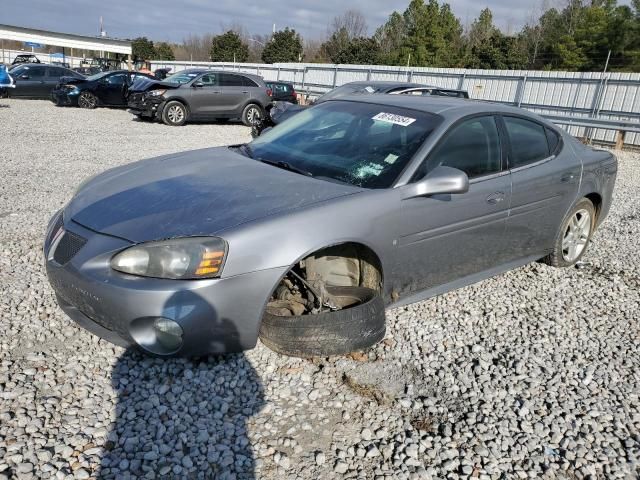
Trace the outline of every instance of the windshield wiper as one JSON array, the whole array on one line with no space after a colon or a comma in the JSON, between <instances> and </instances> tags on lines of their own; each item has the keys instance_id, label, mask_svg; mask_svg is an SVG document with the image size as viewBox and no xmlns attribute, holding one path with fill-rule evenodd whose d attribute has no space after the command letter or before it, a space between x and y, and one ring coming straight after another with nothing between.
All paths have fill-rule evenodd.
<instances>
[{"instance_id":1,"label":"windshield wiper","mask_svg":"<svg viewBox=\"0 0 640 480\"><path fill-rule=\"evenodd\" d=\"M284 161L275 161L264 159L259 158L258 160L263 163L267 164L286 170L306 176L313 177L312 173L302 169L296 167Z\"/></svg>"}]
</instances>

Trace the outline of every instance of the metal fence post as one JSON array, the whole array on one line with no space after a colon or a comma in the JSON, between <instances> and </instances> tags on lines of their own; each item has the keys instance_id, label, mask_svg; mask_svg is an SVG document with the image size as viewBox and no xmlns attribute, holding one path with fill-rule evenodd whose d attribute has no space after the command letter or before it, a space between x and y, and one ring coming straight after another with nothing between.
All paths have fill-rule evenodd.
<instances>
[{"instance_id":1,"label":"metal fence post","mask_svg":"<svg viewBox=\"0 0 640 480\"><path fill-rule=\"evenodd\" d=\"M466 72L465 72L461 74L458 85L458 90L462 90L466 79Z\"/></svg>"},{"instance_id":2,"label":"metal fence post","mask_svg":"<svg viewBox=\"0 0 640 480\"><path fill-rule=\"evenodd\" d=\"M280 81L281 67L278 67L277 72L277 81Z\"/></svg>"},{"instance_id":3,"label":"metal fence post","mask_svg":"<svg viewBox=\"0 0 640 480\"><path fill-rule=\"evenodd\" d=\"M413 74L414 73L412 70L408 72L408 81L409 83L412 82Z\"/></svg>"},{"instance_id":4,"label":"metal fence post","mask_svg":"<svg viewBox=\"0 0 640 480\"><path fill-rule=\"evenodd\" d=\"M338 67L335 67L334 69L333 84L333 88L337 87L336 86L337 81Z\"/></svg>"},{"instance_id":5,"label":"metal fence post","mask_svg":"<svg viewBox=\"0 0 640 480\"><path fill-rule=\"evenodd\" d=\"M519 81L518 89L516 95L516 103L519 108L521 106L524 95L526 85L527 81L527 75L525 74Z\"/></svg>"},{"instance_id":6,"label":"metal fence post","mask_svg":"<svg viewBox=\"0 0 640 480\"><path fill-rule=\"evenodd\" d=\"M305 85L307 66L303 67L302 78L302 89L306 88L305 87Z\"/></svg>"},{"instance_id":7,"label":"metal fence post","mask_svg":"<svg viewBox=\"0 0 640 480\"><path fill-rule=\"evenodd\" d=\"M367 74L367 81L371 81L372 71L371 67L370 69L369 67Z\"/></svg>"}]
</instances>

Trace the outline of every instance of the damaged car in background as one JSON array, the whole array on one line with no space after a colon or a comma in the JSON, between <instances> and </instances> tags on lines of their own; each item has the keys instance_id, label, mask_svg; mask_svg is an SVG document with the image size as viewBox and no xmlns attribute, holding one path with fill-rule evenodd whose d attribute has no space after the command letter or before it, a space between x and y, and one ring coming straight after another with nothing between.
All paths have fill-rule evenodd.
<instances>
[{"instance_id":1,"label":"damaged car in background","mask_svg":"<svg viewBox=\"0 0 640 480\"><path fill-rule=\"evenodd\" d=\"M238 118L247 126L251 126L262 118L267 107L271 102L272 93L261 77L244 73L219 71L203 69L188 69L169 76L161 81L153 80L138 82L131 87L128 101L129 111L139 118L152 120L157 119L170 126L180 126L192 121L223 120Z\"/></svg>"},{"instance_id":2,"label":"damaged car in background","mask_svg":"<svg viewBox=\"0 0 640 480\"><path fill-rule=\"evenodd\" d=\"M424 96L434 95L458 98L469 98L468 92L464 90L451 89L409 82L387 81L357 81L347 83L333 89L317 98L308 105L299 105L297 101L292 101L288 97L281 98L277 95L275 87L269 87L274 89L273 102L266 109L265 115L256 121L252 127L252 137L256 138L266 129L281 123L297 113L311 106L320 104L326 101L338 99L350 95L393 94L400 94ZM288 84L292 90L294 85Z\"/></svg>"},{"instance_id":3,"label":"damaged car in background","mask_svg":"<svg viewBox=\"0 0 640 480\"><path fill-rule=\"evenodd\" d=\"M248 144L172 154L116 167L82 183L68 204L51 219L44 242L47 274L61 308L77 323L102 338L121 346L135 346L157 356L197 356L253 349L259 339L274 351L297 356L334 355L366 348L385 338L385 308L414 302L458 288L540 259L556 267L572 266L584 256L593 233L609 212L618 164L612 153L588 148L556 126L531 113L517 108L436 96L367 95L330 100L303 111Z\"/></svg>"}]
</instances>

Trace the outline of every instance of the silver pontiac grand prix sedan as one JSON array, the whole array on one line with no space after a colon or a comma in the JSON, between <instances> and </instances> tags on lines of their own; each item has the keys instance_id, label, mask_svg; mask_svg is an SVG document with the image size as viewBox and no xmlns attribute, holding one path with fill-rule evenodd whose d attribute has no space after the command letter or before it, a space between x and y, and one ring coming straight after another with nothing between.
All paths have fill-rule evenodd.
<instances>
[{"instance_id":1,"label":"silver pontiac grand prix sedan","mask_svg":"<svg viewBox=\"0 0 640 480\"><path fill-rule=\"evenodd\" d=\"M609 211L618 164L613 154L589 148L544 119L521 109L455 98L373 95L328 101L297 114L250 143L168 155L114 168L84 182L64 209L52 216L44 245L48 277L62 309L81 326L116 345L136 346L156 356L197 356L253 349L259 339L274 351L297 356L334 355L365 348L385 337L385 308L419 301L539 260L558 267L572 266L583 257L592 235Z\"/></svg>"}]
</instances>

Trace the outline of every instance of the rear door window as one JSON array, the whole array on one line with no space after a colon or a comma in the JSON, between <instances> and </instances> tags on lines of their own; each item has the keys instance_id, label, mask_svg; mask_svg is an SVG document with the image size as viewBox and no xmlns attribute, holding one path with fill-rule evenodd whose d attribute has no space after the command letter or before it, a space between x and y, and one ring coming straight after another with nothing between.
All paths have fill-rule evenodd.
<instances>
[{"instance_id":1,"label":"rear door window","mask_svg":"<svg viewBox=\"0 0 640 480\"><path fill-rule=\"evenodd\" d=\"M516 117L504 116L504 120L507 132L509 136L511 147L510 168L516 168L548 158L550 156L547 135L545 131L545 127L535 122Z\"/></svg>"},{"instance_id":2,"label":"rear door window","mask_svg":"<svg viewBox=\"0 0 640 480\"><path fill-rule=\"evenodd\" d=\"M66 73L65 69L58 67L49 67L48 72L48 77L53 78L59 78L65 75L66 75Z\"/></svg>"},{"instance_id":3,"label":"rear door window","mask_svg":"<svg viewBox=\"0 0 640 480\"><path fill-rule=\"evenodd\" d=\"M220 87L240 87L244 86L243 77L238 75L222 73L220 76Z\"/></svg>"},{"instance_id":4,"label":"rear door window","mask_svg":"<svg viewBox=\"0 0 640 480\"><path fill-rule=\"evenodd\" d=\"M549 128L545 128L547 138L549 147L550 154L556 155L560 149L560 137L556 132Z\"/></svg>"},{"instance_id":5,"label":"rear door window","mask_svg":"<svg viewBox=\"0 0 640 480\"><path fill-rule=\"evenodd\" d=\"M110 85L123 85L128 82L126 82L126 78L127 74L118 74L116 75L108 76L107 81Z\"/></svg>"},{"instance_id":6,"label":"rear door window","mask_svg":"<svg viewBox=\"0 0 640 480\"><path fill-rule=\"evenodd\" d=\"M256 82L249 78L248 77L242 76L243 86L252 87L259 87L259 86Z\"/></svg>"}]
</instances>

